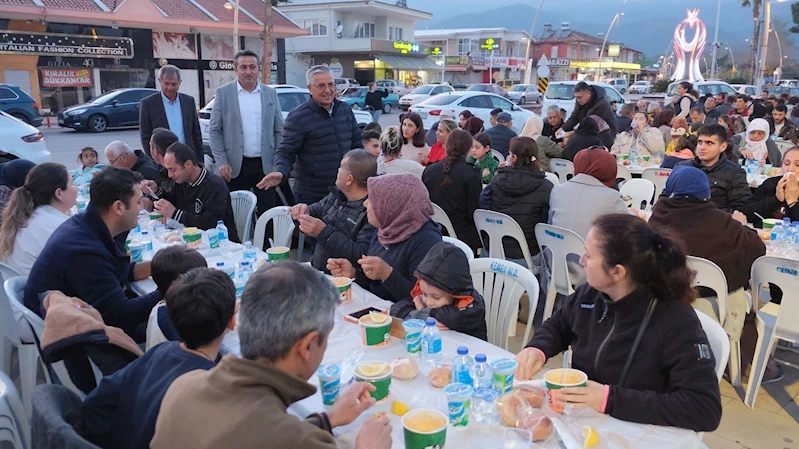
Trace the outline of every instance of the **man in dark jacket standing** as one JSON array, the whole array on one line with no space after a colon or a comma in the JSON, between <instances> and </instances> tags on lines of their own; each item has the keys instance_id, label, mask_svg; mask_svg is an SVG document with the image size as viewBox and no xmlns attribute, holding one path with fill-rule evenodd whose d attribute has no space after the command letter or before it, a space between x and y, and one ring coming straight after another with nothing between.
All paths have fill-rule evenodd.
<instances>
[{"instance_id":1,"label":"man in dark jacket standing","mask_svg":"<svg viewBox=\"0 0 799 449\"><path fill-rule=\"evenodd\" d=\"M511 139L518 136L512 129L512 116L506 112L502 112L498 114L496 119L497 123L496 125L486 130L485 133L491 137L492 148L503 154L503 156L507 158L509 153L509 144Z\"/></svg>"},{"instance_id":2,"label":"man in dark jacket standing","mask_svg":"<svg viewBox=\"0 0 799 449\"><path fill-rule=\"evenodd\" d=\"M86 212L72 217L61 225L51 236L32 268L24 294L24 305L35 313L43 316L44 312L39 295L50 290L58 290L71 297L77 297L95 307L107 325L121 328L137 342L144 342L145 326L151 310L162 299L159 291L132 299L127 296L125 291L128 283L150 277L150 262L131 263L129 256L119 243L117 236L124 238L128 231L137 226L139 208L142 192L138 182L141 178L131 170L107 167L93 178L91 184L91 201Z\"/></svg>"},{"instance_id":3,"label":"man in dark jacket standing","mask_svg":"<svg viewBox=\"0 0 799 449\"><path fill-rule=\"evenodd\" d=\"M376 230L368 221L364 203L367 198L367 179L377 175L377 160L364 149L355 149L347 153L342 160L336 180L336 188L322 200L311 205L298 204L291 208L292 218L300 222L300 231L317 240L311 265L318 270L325 271L328 258L346 258L355 266L369 247Z\"/></svg>"},{"instance_id":4,"label":"man in dark jacket standing","mask_svg":"<svg viewBox=\"0 0 799 449\"><path fill-rule=\"evenodd\" d=\"M306 77L312 98L306 103L294 109L286 118L281 142L275 155L274 171L266 175L257 187L264 189L274 187L288 178L293 166L295 173L295 192L298 203L312 204L327 196L329 188L335 184L336 174L342 158L349 150L362 147L361 131L349 105L335 98L335 83L331 70L326 66L313 66L308 70Z\"/></svg>"},{"instance_id":5,"label":"man in dark jacket standing","mask_svg":"<svg viewBox=\"0 0 799 449\"><path fill-rule=\"evenodd\" d=\"M710 182L711 188L711 201L720 209L727 212L741 210L751 197L751 193L747 180L745 171L739 166L727 158L724 154L728 146L726 129L720 125L708 125L702 127L698 132L698 141L696 151L696 158L678 163L678 166L686 165L695 167L705 172Z\"/></svg>"},{"instance_id":6,"label":"man in dark jacket standing","mask_svg":"<svg viewBox=\"0 0 799 449\"><path fill-rule=\"evenodd\" d=\"M373 122L378 122L383 110L383 103L382 98L388 97L388 91L385 89L378 90L375 83L368 83L368 91L365 97L365 105L374 108L371 112L372 116Z\"/></svg>"},{"instance_id":7,"label":"man in dark jacket standing","mask_svg":"<svg viewBox=\"0 0 799 449\"><path fill-rule=\"evenodd\" d=\"M600 86L595 86L589 85L583 81L579 81L574 88L575 106L571 115L562 127L563 131L572 132L578 123L590 115L596 115L606 121L610 128L611 135L615 136L618 133L615 115L606 96L605 90Z\"/></svg>"}]
</instances>

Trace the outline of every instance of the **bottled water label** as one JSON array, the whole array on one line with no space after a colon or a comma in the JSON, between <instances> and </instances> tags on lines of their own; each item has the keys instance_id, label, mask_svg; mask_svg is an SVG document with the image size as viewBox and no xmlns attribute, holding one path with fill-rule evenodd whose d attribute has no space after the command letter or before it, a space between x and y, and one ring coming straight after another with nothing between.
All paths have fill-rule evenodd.
<instances>
[{"instance_id":1,"label":"bottled water label","mask_svg":"<svg viewBox=\"0 0 799 449\"><path fill-rule=\"evenodd\" d=\"M461 383L469 385L473 384L471 376L469 372L468 366L462 365L454 373L454 382Z\"/></svg>"},{"instance_id":2,"label":"bottled water label","mask_svg":"<svg viewBox=\"0 0 799 449\"><path fill-rule=\"evenodd\" d=\"M423 337L422 344L422 352L428 354L434 354L441 353L442 349L442 339L424 339Z\"/></svg>"}]
</instances>

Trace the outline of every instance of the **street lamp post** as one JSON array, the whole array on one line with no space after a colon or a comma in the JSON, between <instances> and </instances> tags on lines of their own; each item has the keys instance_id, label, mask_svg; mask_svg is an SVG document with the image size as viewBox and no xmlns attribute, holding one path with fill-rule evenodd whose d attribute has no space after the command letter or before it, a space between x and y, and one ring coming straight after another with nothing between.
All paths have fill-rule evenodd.
<instances>
[{"instance_id":1,"label":"street lamp post","mask_svg":"<svg viewBox=\"0 0 799 449\"><path fill-rule=\"evenodd\" d=\"M604 57L604 52L608 37L611 31L613 26L620 17L625 14L621 11L626 4L628 0L624 0L620 8L618 13L615 14L611 22L607 32L604 37L603 43L599 55L599 72L600 78L602 75L602 65Z\"/></svg>"},{"instance_id":2,"label":"street lamp post","mask_svg":"<svg viewBox=\"0 0 799 449\"><path fill-rule=\"evenodd\" d=\"M526 47L525 59L524 59L526 67L530 52L530 46L533 45L534 37L534 29L539 15L543 7L545 0L542 0L540 5L534 17L531 27L530 34L529 33L530 39ZM532 80L532 73L527 73L533 70L526 70L525 75L525 83L530 84ZM529 66L532 68L532 65Z\"/></svg>"},{"instance_id":3,"label":"street lamp post","mask_svg":"<svg viewBox=\"0 0 799 449\"><path fill-rule=\"evenodd\" d=\"M784 58L781 46L779 35L776 30L772 29L771 31L773 32L776 38L778 46L779 54L779 59L780 57L779 64L780 74L782 73L782 69L783 63ZM765 61L765 57L764 55L764 59Z\"/></svg>"},{"instance_id":4,"label":"street lamp post","mask_svg":"<svg viewBox=\"0 0 799 449\"><path fill-rule=\"evenodd\" d=\"M238 21L239 11L239 0L236 0L234 5L229 2L224 3L224 8L228 10L233 10L234 17L233 21L234 49L234 54L238 53L239 49Z\"/></svg>"},{"instance_id":5,"label":"street lamp post","mask_svg":"<svg viewBox=\"0 0 799 449\"><path fill-rule=\"evenodd\" d=\"M718 41L719 28L720 22L721 0L719 0L718 3L714 39L712 51L712 63L710 71L710 78L714 79L716 75L717 65L717 49L721 45Z\"/></svg>"},{"instance_id":6,"label":"street lamp post","mask_svg":"<svg viewBox=\"0 0 799 449\"><path fill-rule=\"evenodd\" d=\"M762 42L757 60L757 69L756 86L759 90L764 84L765 73L766 65L765 65L768 46L768 42L771 25L771 0L764 0L764 29ZM775 0L780 3L788 1L786 0Z\"/></svg>"},{"instance_id":7,"label":"street lamp post","mask_svg":"<svg viewBox=\"0 0 799 449\"><path fill-rule=\"evenodd\" d=\"M732 64L732 71L735 72L735 64L733 52L731 50L729 46L728 46L724 48L727 50L728 50L731 58Z\"/></svg>"}]
</instances>

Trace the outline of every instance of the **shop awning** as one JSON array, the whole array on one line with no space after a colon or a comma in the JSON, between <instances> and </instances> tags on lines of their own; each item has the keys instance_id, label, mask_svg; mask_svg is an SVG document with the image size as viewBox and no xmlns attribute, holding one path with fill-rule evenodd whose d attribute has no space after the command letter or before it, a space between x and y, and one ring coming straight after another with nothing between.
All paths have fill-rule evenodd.
<instances>
[{"instance_id":1,"label":"shop awning","mask_svg":"<svg viewBox=\"0 0 799 449\"><path fill-rule=\"evenodd\" d=\"M441 70L441 66L437 65L434 60L428 57L391 56L388 55L379 55L377 58L394 69L405 70L427 71L432 70Z\"/></svg>"}]
</instances>

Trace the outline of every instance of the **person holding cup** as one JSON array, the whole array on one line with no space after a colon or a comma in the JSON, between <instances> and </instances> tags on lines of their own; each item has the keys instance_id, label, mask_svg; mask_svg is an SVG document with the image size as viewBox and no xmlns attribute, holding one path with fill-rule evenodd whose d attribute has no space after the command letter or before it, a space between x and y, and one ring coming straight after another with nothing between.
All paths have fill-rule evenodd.
<instances>
[{"instance_id":1,"label":"person holding cup","mask_svg":"<svg viewBox=\"0 0 799 449\"><path fill-rule=\"evenodd\" d=\"M598 217L587 235L585 252L580 261L585 270L588 283L579 287L537 331L525 349L517 355L517 380L529 380L540 370L546 360L572 346L572 368L588 376L584 386L560 388L553 403L557 408L566 405L589 408L622 420L646 424L673 426L699 431L713 431L719 426L722 412L719 387L715 371L715 359L695 311L691 306L696 294L692 286L693 272L686 266L686 254L675 240L654 231L643 219L627 214L615 214Z\"/></svg>"},{"instance_id":2,"label":"person holding cup","mask_svg":"<svg viewBox=\"0 0 799 449\"><path fill-rule=\"evenodd\" d=\"M195 371L174 381L163 400L150 447L156 449L183 447L206 449L225 447L244 449L293 449L297 448L336 449L332 428L351 424L377 401L369 394L377 389L369 383L359 382L341 392L326 411L312 414L302 420L286 412L289 406L314 394L318 389L308 381L317 371L324 356L333 326L339 295L332 283L321 272L291 260L269 265L255 272L246 285L241 302L239 331L242 357L231 355L224 356L216 367L208 371ZM388 416L373 416L365 421L355 439L354 449L388 449L392 447L391 427ZM334 370L329 373L327 380L336 375Z\"/></svg>"},{"instance_id":3,"label":"person holding cup","mask_svg":"<svg viewBox=\"0 0 799 449\"><path fill-rule=\"evenodd\" d=\"M751 199L743 208L744 214L751 219L754 226L758 228L762 227L762 220L757 214L766 218L779 218L787 217L794 221L799 221L799 145L787 150L783 155L782 162L781 174L767 179L762 183L754 193Z\"/></svg>"}]
</instances>

